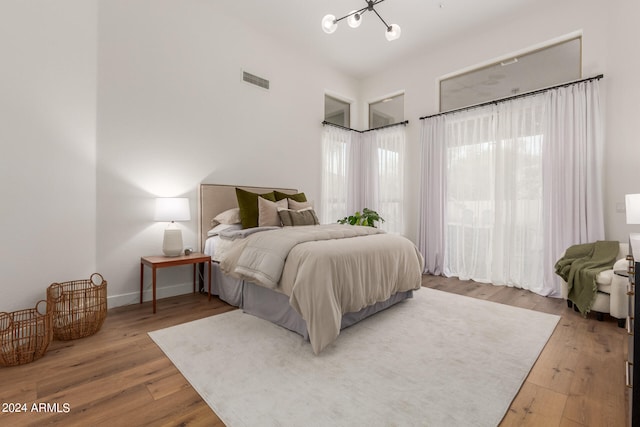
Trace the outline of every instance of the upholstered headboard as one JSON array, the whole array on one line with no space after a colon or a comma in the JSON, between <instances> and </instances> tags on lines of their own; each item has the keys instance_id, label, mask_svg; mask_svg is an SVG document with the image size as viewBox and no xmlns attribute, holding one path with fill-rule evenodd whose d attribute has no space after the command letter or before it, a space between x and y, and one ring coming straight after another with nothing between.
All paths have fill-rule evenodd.
<instances>
[{"instance_id":1,"label":"upholstered headboard","mask_svg":"<svg viewBox=\"0 0 640 427\"><path fill-rule=\"evenodd\" d=\"M253 187L229 185L207 184L201 184L199 194L199 227L198 231L200 251L204 251L204 245L207 238L207 233L212 227L212 221L215 216L224 211L238 206L235 188L240 188L247 191L258 193L264 193L276 190L288 194L294 194L298 192L296 189L257 187Z\"/></svg>"}]
</instances>

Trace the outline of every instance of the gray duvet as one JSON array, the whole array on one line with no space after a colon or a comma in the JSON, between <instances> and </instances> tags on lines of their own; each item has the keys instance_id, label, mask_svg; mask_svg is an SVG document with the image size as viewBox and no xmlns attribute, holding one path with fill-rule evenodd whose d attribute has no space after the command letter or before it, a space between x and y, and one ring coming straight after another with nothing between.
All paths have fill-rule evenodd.
<instances>
[{"instance_id":1,"label":"gray duvet","mask_svg":"<svg viewBox=\"0 0 640 427\"><path fill-rule=\"evenodd\" d=\"M420 289L423 258L413 243L404 237L385 233L375 228L333 224L311 226L289 227L255 233L235 240L220 265L222 270L229 275L256 283L287 295L291 305L306 322L313 351L317 354L339 336L342 314L349 312L356 312L365 307L387 299L396 292Z\"/></svg>"}]
</instances>

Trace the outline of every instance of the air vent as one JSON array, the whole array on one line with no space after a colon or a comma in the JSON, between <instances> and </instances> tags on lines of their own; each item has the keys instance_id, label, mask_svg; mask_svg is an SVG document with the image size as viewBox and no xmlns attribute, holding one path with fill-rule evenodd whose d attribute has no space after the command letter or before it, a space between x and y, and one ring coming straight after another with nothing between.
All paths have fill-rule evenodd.
<instances>
[{"instance_id":1,"label":"air vent","mask_svg":"<svg viewBox=\"0 0 640 427\"><path fill-rule=\"evenodd\" d=\"M269 80L262 78L247 72L243 71L243 81L268 90L269 88Z\"/></svg>"}]
</instances>

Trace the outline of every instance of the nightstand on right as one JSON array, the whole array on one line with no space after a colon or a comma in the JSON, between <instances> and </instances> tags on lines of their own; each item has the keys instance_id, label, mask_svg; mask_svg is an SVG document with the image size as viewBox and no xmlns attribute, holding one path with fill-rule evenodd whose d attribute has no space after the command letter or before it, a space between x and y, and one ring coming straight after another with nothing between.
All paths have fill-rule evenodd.
<instances>
[{"instance_id":1,"label":"nightstand on right","mask_svg":"<svg viewBox=\"0 0 640 427\"><path fill-rule=\"evenodd\" d=\"M635 333L640 330L640 320L635 313L635 307L640 305L640 292L635 288L636 284L640 284L640 260L634 259L633 253L640 253L640 251L634 251L630 247L631 253L627 258L629 262L628 271L628 294L629 314L626 322L628 337L628 347L626 365L626 386L629 392L628 400L629 402L629 420L631 426L640 426L640 351L636 351L640 346L640 333Z\"/></svg>"}]
</instances>

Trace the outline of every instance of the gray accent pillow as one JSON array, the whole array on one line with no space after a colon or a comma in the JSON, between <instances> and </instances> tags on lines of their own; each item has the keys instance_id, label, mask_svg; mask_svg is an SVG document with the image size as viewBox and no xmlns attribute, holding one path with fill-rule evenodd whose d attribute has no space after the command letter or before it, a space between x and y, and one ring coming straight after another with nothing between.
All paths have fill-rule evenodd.
<instances>
[{"instance_id":1,"label":"gray accent pillow","mask_svg":"<svg viewBox=\"0 0 640 427\"><path fill-rule=\"evenodd\" d=\"M317 216L312 208L308 208L300 210L280 209L279 208L278 213L281 221L284 226L292 226L315 225L319 224Z\"/></svg>"}]
</instances>

